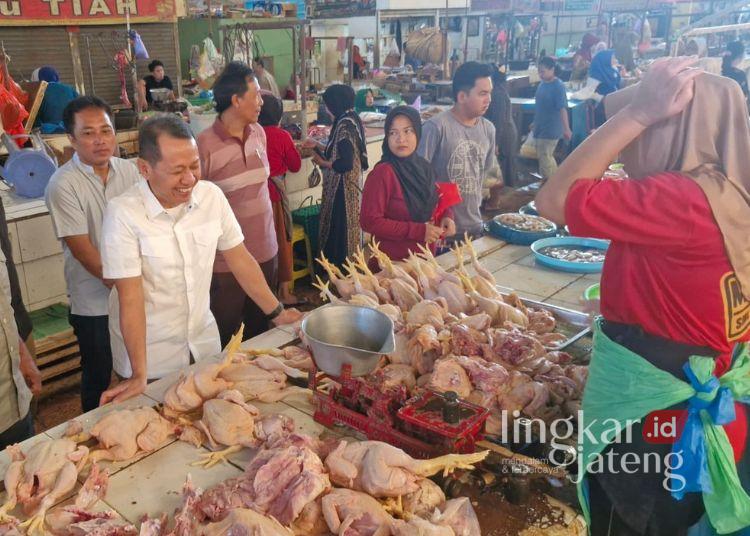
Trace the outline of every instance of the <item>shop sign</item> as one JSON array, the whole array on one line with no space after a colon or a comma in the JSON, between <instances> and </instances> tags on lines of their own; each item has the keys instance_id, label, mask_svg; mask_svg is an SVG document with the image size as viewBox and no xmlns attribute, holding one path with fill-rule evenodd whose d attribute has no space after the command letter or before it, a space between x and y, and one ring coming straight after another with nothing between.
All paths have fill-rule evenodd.
<instances>
[{"instance_id":1,"label":"shop sign","mask_svg":"<svg viewBox=\"0 0 750 536\"><path fill-rule=\"evenodd\" d=\"M590 12L594 11L598 4L598 0L565 0L564 5L564 11L571 11Z\"/></svg>"},{"instance_id":2,"label":"shop sign","mask_svg":"<svg viewBox=\"0 0 750 536\"><path fill-rule=\"evenodd\" d=\"M512 7L512 0L472 0L471 7L473 11L511 11Z\"/></svg>"},{"instance_id":3,"label":"shop sign","mask_svg":"<svg viewBox=\"0 0 750 536\"><path fill-rule=\"evenodd\" d=\"M602 9L605 11L614 11L637 10L647 9L650 3L652 8L657 4L663 3L658 1L642 0L602 0Z\"/></svg>"},{"instance_id":4,"label":"shop sign","mask_svg":"<svg viewBox=\"0 0 750 536\"><path fill-rule=\"evenodd\" d=\"M7 25L33 26L48 25L120 24L125 21L128 10L131 22L162 22L175 20L175 0L0 0L0 26Z\"/></svg>"},{"instance_id":5,"label":"shop sign","mask_svg":"<svg viewBox=\"0 0 750 536\"><path fill-rule=\"evenodd\" d=\"M308 0L307 4L311 11L311 18L315 19L336 18L340 18L358 16L374 16L376 11L376 0L364 0L348 1L336 0L332 1L328 0Z\"/></svg>"}]
</instances>

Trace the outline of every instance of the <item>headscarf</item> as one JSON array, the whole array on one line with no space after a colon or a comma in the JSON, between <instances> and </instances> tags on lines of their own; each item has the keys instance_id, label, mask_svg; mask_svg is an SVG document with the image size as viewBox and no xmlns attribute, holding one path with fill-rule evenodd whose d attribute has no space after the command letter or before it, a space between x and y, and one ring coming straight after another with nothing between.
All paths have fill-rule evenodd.
<instances>
[{"instance_id":1,"label":"headscarf","mask_svg":"<svg viewBox=\"0 0 750 536\"><path fill-rule=\"evenodd\" d=\"M612 66L612 59L615 54L613 50L606 50L598 53L594 56L589 69L589 77L599 81L600 83L596 91L600 94L605 96L620 89L621 78L617 69Z\"/></svg>"},{"instance_id":2,"label":"headscarf","mask_svg":"<svg viewBox=\"0 0 750 536\"><path fill-rule=\"evenodd\" d=\"M353 63L357 64L358 65L363 69L365 68L365 62L362 56L361 55L359 46L355 45L352 47L353 55L352 53L353 59Z\"/></svg>"},{"instance_id":3,"label":"headscarf","mask_svg":"<svg viewBox=\"0 0 750 536\"><path fill-rule=\"evenodd\" d=\"M40 81L45 81L49 83L55 82L59 82L60 78L58 73L54 67L49 66L45 66L40 68L38 73L38 77Z\"/></svg>"},{"instance_id":4,"label":"headscarf","mask_svg":"<svg viewBox=\"0 0 750 536\"><path fill-rule=\"evenodd\" d=\"M367 169L367 155L364 126L354 109L355 94L353 89L349 86L341 84L335 84L328 87L324 92L322 98L327 108L334 116L334 121L329 138L325 153L326 158L330 158L335 144L338 140L338 131L341 127L343 121L348 120L353 122L358 132L358 147L360 151L363 169Z\"/></svg>"},{"instance_id":5,"label":"headscarf","mask_svg":"<svg viewBox=\"0 0 750 536\"><path fill-rule=\"evenodd\" d=\"M750 127L745 100L738 84L730 79L706 73L696 78L694 98L682 113L650 127L621 153L621 159L630 176L643 177L666 171L679 171L694 179L705 193L723 237L729 260L741 285L744 297L750 300L750 249L747 245L750 234L750 146ZM606 113L609 118L631 102L636 85L607 96L604 103Z\"/></svg>"},{"instance_id":6,"label":"headscarf","mask_svg":"<svg viewBox=\"0 0 750 536\"><path fill-rule=\"evenodd\" d=\"M600 42L600 39L595 35L591 33L586 33L582 38L580 47L578 51L578 54L589 62L593 61L592 60L592 54L591 50L594 45Z\"/></svg>"},{"instance_id":7,"label":"headscarf","mask_svg":"<svg viewBox=\"0 0 750 536\"><path fill-rule=\"evenodd\" d=\"M388 144L389 131L395 118L400 115L408 118L412 125L416 134L418 146L422 132L421 118L419 112L409 106L397 106L389 111L385 120L385 138L382 144L382 162L390 164L398 178L411 219L415 222L423 223L430 221L432 215L438 202L438 194L435 176L433 169L429 162L418 154L416 150L409 156L401 158L392 153Z\"/></svg>"},{"instance_id":8,"label":"headscarf","mask_svg":"<svg viewBox=\"0 0 750 536\"><path fill-rule=\"evenodd\" d=\"M376 111L375 106L367 106L366 100L367 98L367 94L373 90L369 89L359 89L356 94L354 108L357 113L366 112L372 112Z\"/></svg>"}]
</instances>

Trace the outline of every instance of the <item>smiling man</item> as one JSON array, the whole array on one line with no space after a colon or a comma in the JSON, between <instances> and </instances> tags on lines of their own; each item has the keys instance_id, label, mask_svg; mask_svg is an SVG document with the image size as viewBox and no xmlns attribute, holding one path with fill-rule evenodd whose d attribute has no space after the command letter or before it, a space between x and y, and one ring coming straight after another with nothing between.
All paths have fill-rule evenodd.
<instances>
[{"instance_id":1,"label":"smiling man","mask_svg":"<svg viewBox=\"0 0 750 536\"><path fill-rule=\"evenodd\" d=\"M75 152L72 159L58 169L50 180L46 192L46 200L57 236L62 241L64 253L64 271L70 303L69 321L78 340L81 356L81 402L83 411L90 411L98 406L101 394L109 387L112 369L112 360L108 322L108 302L111 283L103 279L100 246L103 216L107 202L141 181L137 167L131 162L115 157L116 139L109 105L95 96L84 96L71 101L63 111L63 123Z\"/></svg>"},{"instance_id":2,"label":"smiling man","mask_svg":"<svg viewBox=\"0 0 750 536\"><path fill-rule=\"evenodd\" d=\"M266 283L259 265L243 244L243 234L225 196L217 186L202 180L198 149L189 127L175 115L163 115L147 120L141 127L139 134L140 157L137 165L145 180L110 203L106 210L103 227L102 256L105 277L114 280L116 290L110 298L110 329L115 373L127 379L103 394L100 402L121 401L143 392L148 380L157 379L197 361L218 354L221 349L216 322L209 308L209 292L213 262L218 249L243 290L274 323L294 322L301 316L295 309L284 310Z\"/></svg>"}]
</instances>

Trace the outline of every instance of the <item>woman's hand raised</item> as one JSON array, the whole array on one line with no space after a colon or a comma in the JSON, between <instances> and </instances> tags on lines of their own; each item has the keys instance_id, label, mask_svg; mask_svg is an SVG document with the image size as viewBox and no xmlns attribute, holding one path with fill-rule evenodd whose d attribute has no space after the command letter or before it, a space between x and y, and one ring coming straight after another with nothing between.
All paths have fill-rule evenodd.
<instances>
[{"instance_id":1,"label":"woman's hand raised","mask_svg":"<svg viewBox=\"0 0 750 536\"><path fill-rule=\"evenodd\" d=\"M632 102L624 109L623 113L629 114L644 127L648 127L682 112L693 98L694 79L703 72L692 67L698 60L688 57L662 58L655 61L649 69L635 91Z\"/></svg>"}]
</instances>

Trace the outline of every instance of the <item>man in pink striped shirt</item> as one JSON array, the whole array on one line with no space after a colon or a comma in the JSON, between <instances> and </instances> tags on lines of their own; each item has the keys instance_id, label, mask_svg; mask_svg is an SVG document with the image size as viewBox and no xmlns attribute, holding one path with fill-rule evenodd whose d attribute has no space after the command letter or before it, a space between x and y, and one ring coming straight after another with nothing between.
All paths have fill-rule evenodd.
<instances>
[{"instance_id":1,"label":"man in pink striped shirt","mask_svg":"<svg viewBox=\"0 0 750 536\"><path fill-rule=\"evenodd\" d=\"M246 247L260 265L269 286L273 289L277 288L277 257L278 249L267 182L270 170L266 152L266 138L263 129L257 122L262 104L260 88L251 68L240 62L233 62L228 65L213 87L218 117L212 126L199 134L197 140L204 179L214 182L224 192L244 234ZM252 337L269 329L269 322L263 313L245 294L224 260L218 255L214 264L211 288L211 309L217 321L222 345L226 344L242 321L245 325L244 338Z\"/></svg>"}]
</instances>

